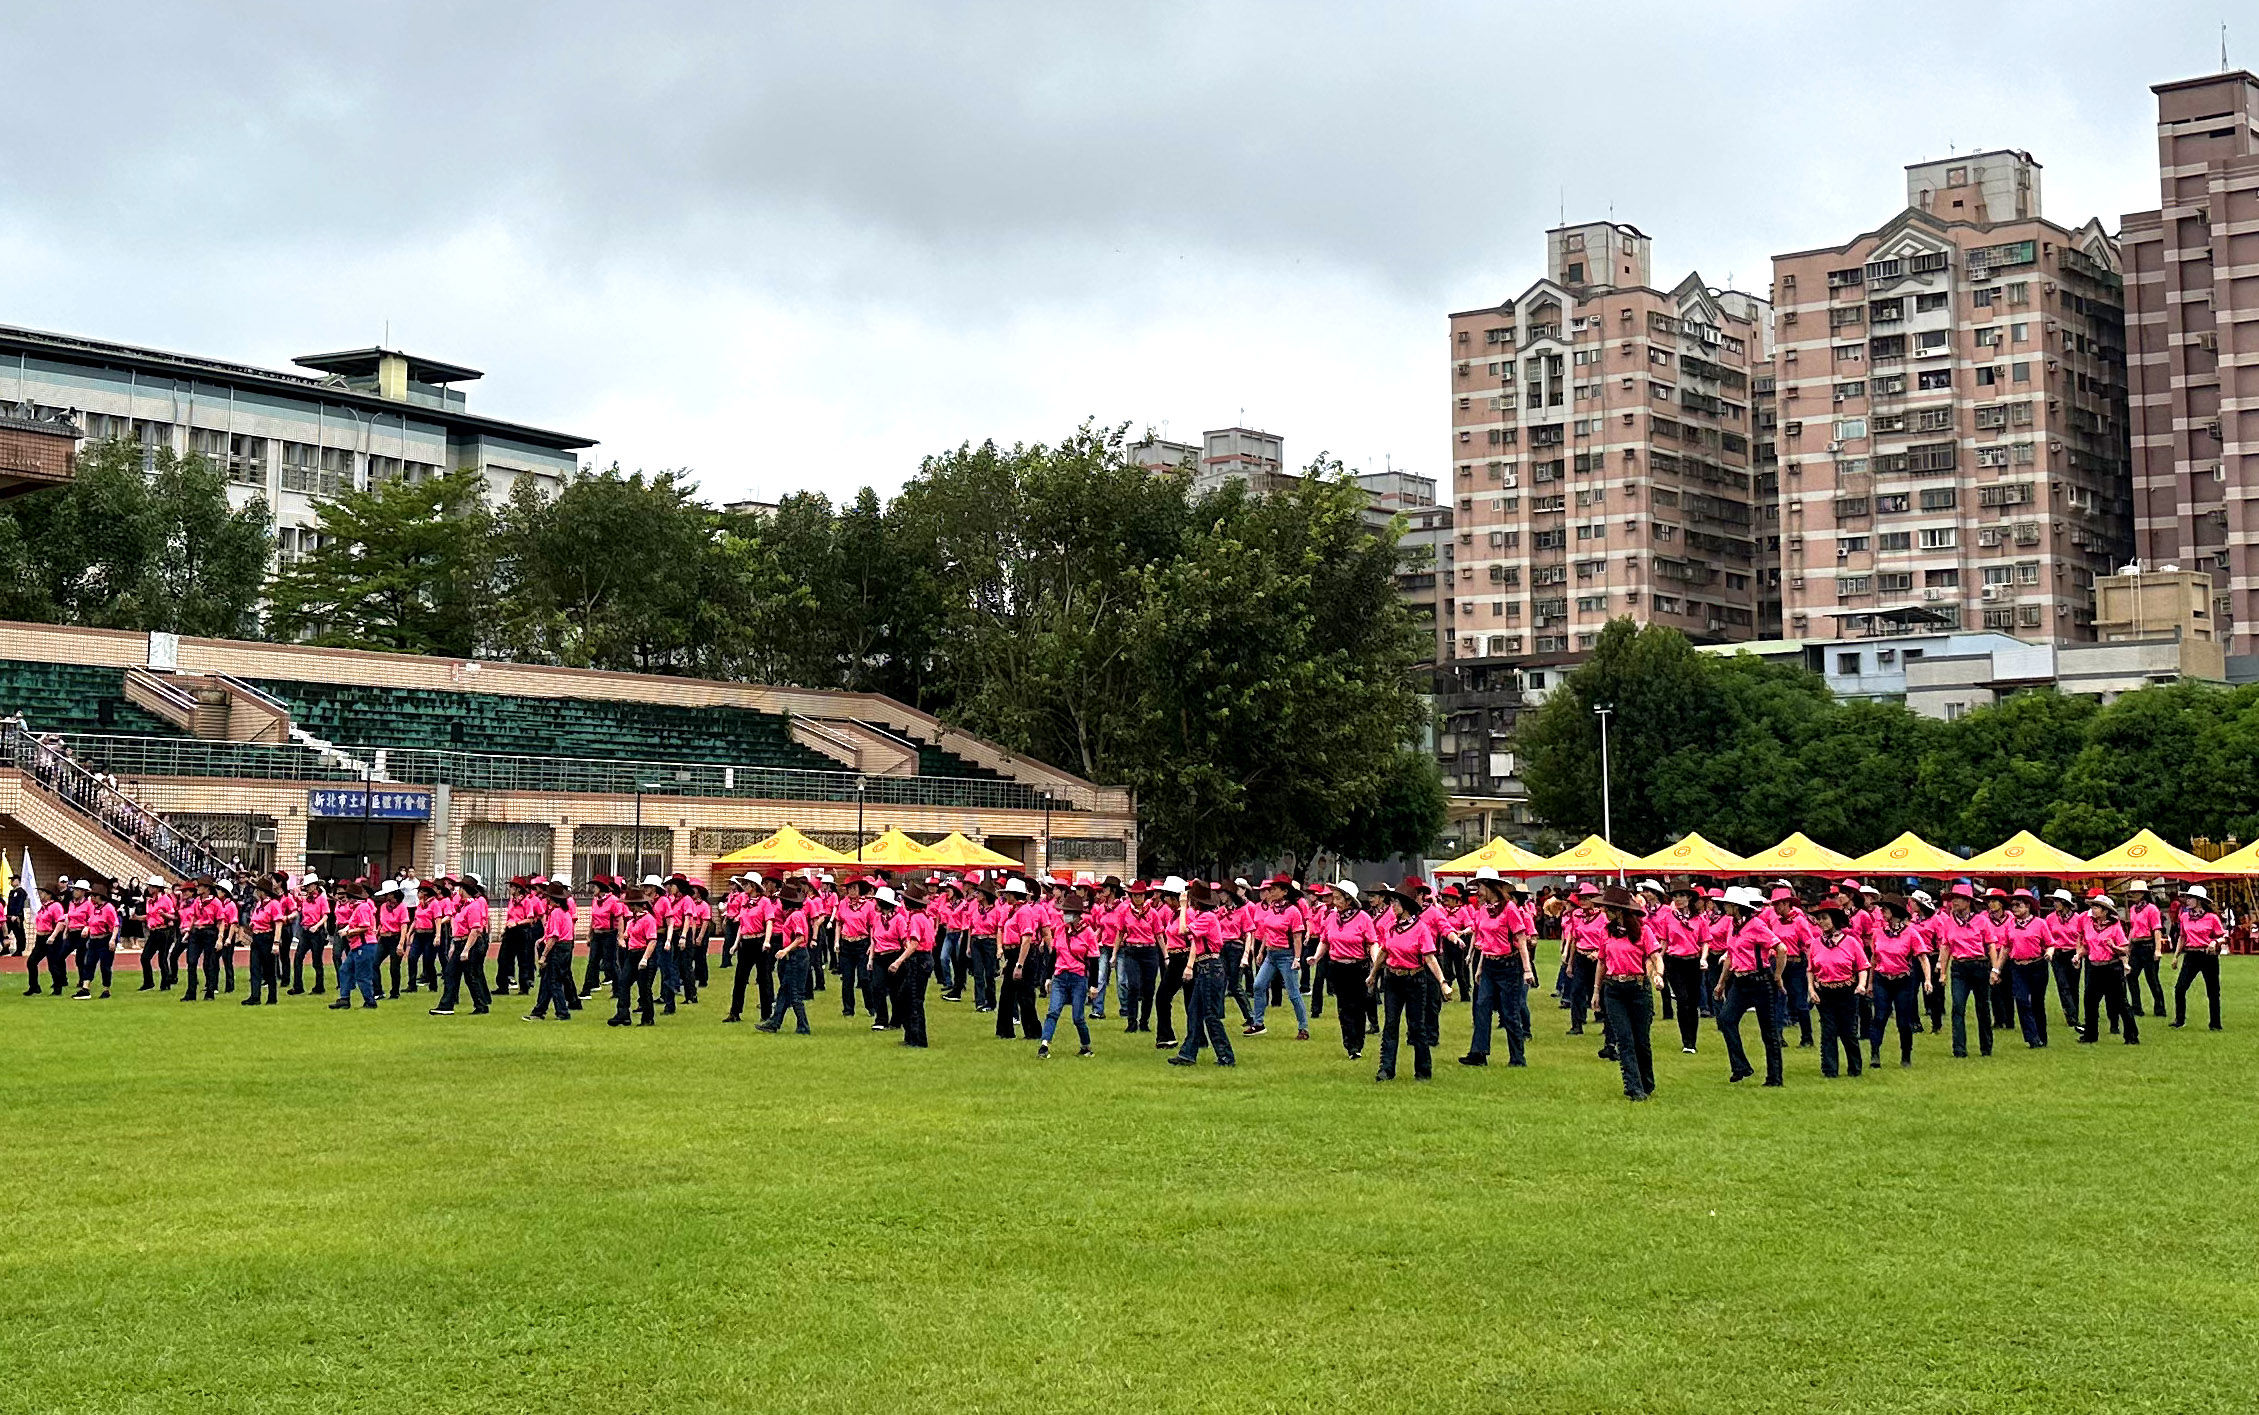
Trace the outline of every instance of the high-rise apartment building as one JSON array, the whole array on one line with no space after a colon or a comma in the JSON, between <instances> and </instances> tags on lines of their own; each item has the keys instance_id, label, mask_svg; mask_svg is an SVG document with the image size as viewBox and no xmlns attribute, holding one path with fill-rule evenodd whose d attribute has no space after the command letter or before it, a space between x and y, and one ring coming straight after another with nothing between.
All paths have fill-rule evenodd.
<instances>
[{"instance_id":1,"label":"high-rise apartment building","mask_svg":"<svg viewBox=\"0 0 2259 1415\"><path fill-rule=\"evenodd\" d=\"M2126 281L2136 545L2143 561L2210 572L2215 633L2234 655L2259 653L2259 374L2259 78L2239 70L2156 86L2162 208L2124 216L2122 231Z\"/></svg>"},{"instance_id":2,"label":"high-rise apartment building","mask_svg":"<svg viewBox=\"0 0 2259 1415\"><path fill-rule=\"evenodd\" d=\"M1451 491L1455 528L1453 658L1557 663L1591 647L1601 627L1616 616L1669 625L1700 641L1747 639L1755 633L1759 575L1751 409L1752 376L1766 369L1767 301L1710 287L1691 274L1667 291L1650 284L1650 237L1630 225L1596 221L1547 231L1547 274L1501 305L1450 315Z\"/></svg>"},{"instance_id":3,"label":"high-rise apartment building","mask_svg":"<svg viewBox=\"0 0 2259 1415\"><path fill-rule=\"evenodd\" d=\"M2041 166L2026 152L1997 151L1908 166L1906 208L1880 227L1838 246L1777 256L1774 261L1776 449L1784 632L1791 640L1861 637L1925 628L1995 629L2031 640L2094 639L2094 577L2112 572L2131 550L2123 301L2116 244L2095 220L2070 230L2041 216Z\"/></svg>"}]
</instances>

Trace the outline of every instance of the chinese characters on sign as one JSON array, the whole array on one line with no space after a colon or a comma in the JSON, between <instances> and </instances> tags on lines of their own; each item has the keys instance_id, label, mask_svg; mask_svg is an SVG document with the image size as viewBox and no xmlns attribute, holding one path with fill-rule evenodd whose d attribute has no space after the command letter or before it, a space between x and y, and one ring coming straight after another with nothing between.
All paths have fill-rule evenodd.
<instances>
[{"instance_id":1,"label":"chinese characters on sign","mask_svg":"<svg viewBox=\"0 0 2259 1415\"><path fill-rule=\"evenodd\" d=\"M377 789L371 796L361 788L332 788L309 791L308 811L309 817L326 818L363 817L388 820L428 820L431 815L432 796L430 792Z\"/></svg>"}]
</instances>

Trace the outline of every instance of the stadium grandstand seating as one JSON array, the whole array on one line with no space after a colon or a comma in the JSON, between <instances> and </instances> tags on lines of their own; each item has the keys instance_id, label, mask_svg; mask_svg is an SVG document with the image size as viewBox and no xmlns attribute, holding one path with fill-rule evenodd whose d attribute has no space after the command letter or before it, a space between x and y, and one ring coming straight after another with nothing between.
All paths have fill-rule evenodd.
<instances>
[{"instance_id":1,"label":"stadium grandstand seating","mask_svg":"<svg viewBox=\"0 0 2259 1415\"><path fill-rule=\"evenodd\" d=\"M919 762L918 771L921 776L985 780L1005 780L1002 774L949 752L937 746L911 738L917 745Z\"/></svg>"},{"instance_id":2,"label":"stadium grandstand seating","mask_svg":"<svg viewBox=\"0 0 2259 1415\"><path fill-rule=\"evenodd\" d=\"M299 726L341 746L404 748L517 755L721 764L835 772L843 769L837 761L793 742L786 716L735 707L690 707L609 699L522 696L394 687L257 680L254 685L288 704Z\"/></svg>"},{"instance_id":3,"label":"stadium grandstand seating","mask_svg":"<svg viewBox=\"0 0 2259 1415\"><path fill-rule=\"evenodd\" d=\"M79 732L158 736L177 736L177 729L125 699L122 668L69 664L0 660L0 713L21 713L28 727L35 732Z\"/></svg>"}]
</instances>

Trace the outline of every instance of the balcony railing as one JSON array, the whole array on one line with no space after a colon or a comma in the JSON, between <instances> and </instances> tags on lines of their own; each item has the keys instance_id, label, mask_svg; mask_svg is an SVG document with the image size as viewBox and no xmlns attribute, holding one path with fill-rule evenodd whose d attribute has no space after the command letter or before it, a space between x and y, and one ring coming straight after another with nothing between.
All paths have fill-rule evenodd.
<instances>
[{"instance_id":1,"label":"balcony railing","mask_svg":"<svg viewBox=\"0 0 2259 1415\"><path fill-rule=\"evenodd\" d=\"M473 790L841 802L855 802L860 780L865 804L1043 811L1046 790L1054 811L1111 809L1103 788L1061 785L1046 788L1009 780L938 776L890 777L764 766L481 754L449 751L354 748L378 762L379 782ZM73 756L93 770L125 778L170 776L317 782L354 782L358 773L335 765L307 746L91 734L57 734Z\"/></svg>"},{"instance_id":2,"label":"balcony railing","mask_svg":"<svg viewBox=\"0 0 2259 1415\"><path fill-rule=\"evenodd\" d=\"M38 737L13 722L0 735L0 763L23 770L31 780L72 811L95 824L106 833L127 842L146 855L164 862L173 874L184 879L218 874L225 869L224 862L201 844L162 821L103 777L107 770L80 758L67 737Z\"/></svg>"}]
</instances>

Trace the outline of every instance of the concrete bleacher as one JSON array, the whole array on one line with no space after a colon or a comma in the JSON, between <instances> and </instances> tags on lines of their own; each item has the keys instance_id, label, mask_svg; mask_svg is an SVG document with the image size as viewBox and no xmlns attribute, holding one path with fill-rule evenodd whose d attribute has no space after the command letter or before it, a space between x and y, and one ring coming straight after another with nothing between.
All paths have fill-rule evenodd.
<instances>
[{"instance_id":1,"label":"concrete bleacher","mask_svg":"<svg viewBox=\"0 0 2259 1415\"><path fill-rule=\"evenodd\" d=\"M838 772L840 763L792 740L787 716L734 707L692 707L611 699L543 697L416 688L258 680L255 686L287 703L297 723L314 735L343 745L548 757L617 758Z\"/></svg>"},{"instance_id":2,"label":"concrete bleacher","mask_svg":"<svg viewBox=\"0 0 2259 1415\"><path fill-rule=\"evenodd\" d=\"M126 700L123 669L73 664L0 660L0 714L20 713L33 732L95 732L126 735L177 736L177 728Z\"/></svg>"}]
</instances>

